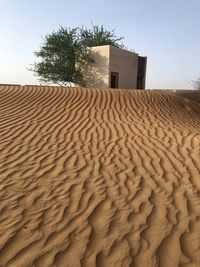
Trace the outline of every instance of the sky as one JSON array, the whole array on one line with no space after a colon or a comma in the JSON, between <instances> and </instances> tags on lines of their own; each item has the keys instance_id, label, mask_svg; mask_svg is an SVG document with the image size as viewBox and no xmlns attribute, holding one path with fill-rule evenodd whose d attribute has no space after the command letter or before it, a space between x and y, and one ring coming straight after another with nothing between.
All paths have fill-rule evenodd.
<instances>
[{"instance_id":1,"label":"sky","mask_svg":"<svg viewBox=\"0 0 200 267\"><path fill-rule=\"evenodd\" d=\"M153 89L192 89L191 81L200 77L200 36L199 32L200 26L200 0L125 0L121 1L117 0L51 0L0 0L0 83L19 84L39 84L38 78L34 76L32 72L28 70L37 59L34 54L41 46L44 37L61 26L66 27L74 27L83 26L91 28L91 22L95 25L103 25L105 29L110 30L114 29L117 36L124 36L123 42L128 49L132 49L141 56L147 56L147 69L146 88Z\"/></svg>"}]
</instances>

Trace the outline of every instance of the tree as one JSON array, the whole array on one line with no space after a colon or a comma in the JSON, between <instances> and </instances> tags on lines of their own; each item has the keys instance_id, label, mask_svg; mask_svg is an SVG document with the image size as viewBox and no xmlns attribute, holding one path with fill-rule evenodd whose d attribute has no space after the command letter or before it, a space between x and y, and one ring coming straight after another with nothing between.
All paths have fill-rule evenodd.
<instances>
[{"instance_id":1,"label":"tree","mask_svg":"<svg viewBox=\"0 0 200 267\"><path fill-rule=\"evenodd\" d=\"M83 72L87 65L93 62L89 52L88 47L102 45L112 45L116 47L122 48L123 44L118 43L124 38L116 38L114 30L110 31L105 30L103 26L97 26L93 25L92 29L83 28L71 28L73 29L61 27L56 31L55 31L50 34L45 36L44 42L41 47L40 50L34 53L41 61L34 63L32 71L34 71L35 76L39 76L40 81L47 83L48 82L52 82L56 84L63 85L67 85L72 83L77 84L84 86L84 81Z\"/></svg>"},{"instance_id":2,"label":"tree","mask_svg":"<svg viewBox=\"0 0 200 267\"><path fill-rule=\"evenodd\" d=\"M82 83L82 75L81 71L85 64L89 63L91 60L85 48L81 46L81 44L78 39L78 35L77 34L78 28L71 29L60 27L59 31L53 32L45 37L44 43L38 52L35 52L35 55L41 59L40 61L34 64L34 71L36 76L39 76L42 82L51 82L62 85L66 85L68 83Z\"/></svg>"},{"instance_id":3,"label":"tree","mask_svg":"<svg viewBox=\"0 0 200 267\"><path fill-rule=\"evenodd\" d=\"M123 43L119 44L119 41L121 41L125 38L122 37L118 38L117 37L114 30L110 31L107 30L102 26L93 25L92 29L83 28L83 26L80 30L80 41L82 45L82 46L87 47L97 46L104 45L111 45L120 48L124 48L124 44Z\"/></svg>"},{"instance_id":4,"label":"tree","mask_svg":"<svg viewBox=\"0 0 200 267\"><path fill-rule=\"evenodd\" d=\"M198 80L192 80L192 84L193 86L196 90L200 90L200 78L196 79Z\"/></svg>"}]
</instances>

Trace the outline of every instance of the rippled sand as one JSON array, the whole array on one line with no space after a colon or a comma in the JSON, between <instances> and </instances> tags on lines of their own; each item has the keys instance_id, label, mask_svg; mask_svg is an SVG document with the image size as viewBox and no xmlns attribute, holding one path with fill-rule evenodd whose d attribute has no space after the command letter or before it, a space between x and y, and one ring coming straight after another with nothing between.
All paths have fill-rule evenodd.
<instances>
[{"instance_id":1,"label":"rippled sand","mask_svg":"<svg viewBox=\"0 0 200 267\"><path fill-rule=\"evenodd\" d=\"M200 104L168 93L131 90L114 90L26 86L0 86L0 267L54 267L101 266L105 267L132 266L141 267L150 266L177 267L175 266L193 267L200 266Z\"/></svg>"}]
</instances>

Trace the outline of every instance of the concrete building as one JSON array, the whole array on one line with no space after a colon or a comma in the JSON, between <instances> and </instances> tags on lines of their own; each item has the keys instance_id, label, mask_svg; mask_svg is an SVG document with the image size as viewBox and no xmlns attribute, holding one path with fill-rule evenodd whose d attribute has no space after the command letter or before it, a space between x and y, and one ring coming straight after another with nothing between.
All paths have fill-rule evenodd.
<instances>
[{"instance_id":1,"label":"concrete building","mask_svg":"<svg viewBox=\"0 0 200 267\"><path fill-rule=\"evenodd\" d=\"M141 57L137 54L126 50L114 47L115 46L106 45L102 46L91 47L90 50L91 55L94 60L94 62L85 69L85 76L84 74L85 85L88 87L114 88L145 89L146 71L147 57Z\"/></svg>"}]
</instances>

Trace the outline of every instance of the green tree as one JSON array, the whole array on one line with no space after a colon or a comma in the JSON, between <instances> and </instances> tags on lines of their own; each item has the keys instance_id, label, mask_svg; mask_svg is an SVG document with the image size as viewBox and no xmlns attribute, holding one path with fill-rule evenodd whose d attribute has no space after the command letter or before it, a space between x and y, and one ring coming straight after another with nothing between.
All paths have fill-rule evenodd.
<instances>
[{"instance_id":1,"label":"green tree","mask_svg":"<svg viewBox=\"0 0 200 267\"><path fill-rule=\"evenodd\" d=\"M124 48L124 44L121 42L124 38L123 37L117 38L117 37L114 30L110 31L107 30L102 26L93 25L91 29L89 29L82 27L80 30L80 41L82 45L82 46L87 47L97 46L106 45L111 45L120 48Z\"/></svg>"},{"instance_id":2,"label":"green tree","mask_svg":"<svg viewBox=\"0 0 200 267\"><path fill-rule=\"evenodd\" d=\"M55 31L45 37L44 42L39 51L35 52L35 55L40 58L40 61L34 64L34 71L35 75L40 77L40 81L45 82L51 82L62 85L65 85L69 83L78 83L82 84L82 77L81 70L85 64L89 63L91 60L85 48L81 46L78 36L78 28L74 28L72 29L60 27L59 31Z\"/></svg>"},{"instance_id":3,"label":"green tree","mask_svg":"<svg viewBox=\"0 0 200 267\"><path fill-rule=\"evenodd\" d=\"M93 62L89 52L88 47L102 45L111 45L122 48L123 44L118 43L124 38L117 38L114 31L109 31L105 30L103 26L93 26L92 29L83 28L71 28L73 29L61 27L56 31L55 31L50 34L45 36L44 42L39 50L34 53L39 59L39 61L34 63L33 68L30 70L34 71L35 76L38 76L41 82L52 82L56 84L63 85L68 85L72 83L84 86L84 81L83 72L87 65Z\"/></svg>"}]
</instances>

